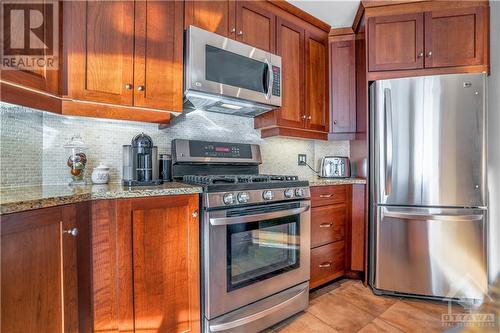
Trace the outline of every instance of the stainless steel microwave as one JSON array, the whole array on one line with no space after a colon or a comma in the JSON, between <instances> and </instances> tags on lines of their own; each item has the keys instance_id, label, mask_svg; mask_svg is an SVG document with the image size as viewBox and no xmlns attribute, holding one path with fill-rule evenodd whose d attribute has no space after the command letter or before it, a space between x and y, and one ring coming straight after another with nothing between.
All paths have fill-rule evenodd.
<instances>
[{"instance_id":1,"label":"stainless steel microwave","mask_svg":"<svg viewBox=\"0 0 500 333\"><path fill-rule=\"evenodd\" d=\"M244 116L252 117L281 106L282 100L281 82L282 78L281 57L271 53L190 25L186 32L184 84L185 84L184 103L187 108L226 113Z\"/></svg>"}]
</instances>

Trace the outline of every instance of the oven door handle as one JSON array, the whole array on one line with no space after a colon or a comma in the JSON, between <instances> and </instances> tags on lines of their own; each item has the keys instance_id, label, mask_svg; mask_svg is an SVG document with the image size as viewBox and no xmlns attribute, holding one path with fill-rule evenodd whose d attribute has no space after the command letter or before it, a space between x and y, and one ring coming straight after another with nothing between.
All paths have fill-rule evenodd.
<instances>
[{"instance_id":1,"label":"oven door handle","mask_svg":"<svg viewBox=\"0 0 500 333\"><path fill-rule=\"evenodd\" d=\"M285 307L289 304L293 302L304 294L309 292L309 288L305 287L304 289L300 290L297 294L286 300L269 308L257 313L244 317L237 319L233 321L219 324L210 325L210 332L217 332L224 331L237 328L255 321L270 315L275 312L279 311Z\"/></svg>"},{"instance_id":2,"label":"oven door handle","mask_svg":"<svg viewBox=\"0 0 500 333\"><path fill-rule=\"evenodd\" d=\"M305 212L309 210L310 206L308 204L307 206L291 209L272 212L267 213L257 214L242 216L229 217L215 218L209 218L210 224L214 226L219 226L244 223L259 221L262 220L278 218L293 215L300 214Z\"/></svg>"}]
</instances>

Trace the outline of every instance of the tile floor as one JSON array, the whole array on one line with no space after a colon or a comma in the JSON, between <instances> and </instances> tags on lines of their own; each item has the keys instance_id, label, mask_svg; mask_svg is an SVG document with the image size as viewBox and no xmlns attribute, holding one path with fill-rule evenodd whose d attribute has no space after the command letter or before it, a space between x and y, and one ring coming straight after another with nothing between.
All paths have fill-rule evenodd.
<instances>
[{"instance_id":1,"label":"tile floor","mask_svg":"<svg viewBox=\"0 0 500 333\"><path fill-rule=\"evenodd\" d=\"M363 286L360 281L348 280L342 280L315 291L310 295L310 306L306 311L298 314L293 317L282 322L265 331L269 333L347 333L355 332L364 333L383 333L420 332L424 333L442 332L449 329L441 325L441 314L448 313L448 304L441 302L425 301L403 298L375 296L369 288ZM462 307L455 305L452 312L464 312Z\"/></svg>"}]
</instances>

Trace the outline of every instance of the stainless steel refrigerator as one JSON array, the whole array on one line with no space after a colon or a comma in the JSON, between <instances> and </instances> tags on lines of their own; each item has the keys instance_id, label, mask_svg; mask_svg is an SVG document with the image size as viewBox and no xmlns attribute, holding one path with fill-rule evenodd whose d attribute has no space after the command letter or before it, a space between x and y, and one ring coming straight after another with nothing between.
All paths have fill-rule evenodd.
<instances>
[{"instance_id":1,"label":"stainless steel refrigerator","mask_svg":"<svg viewBox=\"0 0 500 333\"><path fill-rule=\"evenodd\" d=\"M486 75L481 74L446 75L395 79L376 81L370 86L370 205L370 232L371 266L370 283L377 294L398 294L428 297L461 299L465 298L480 299L487 290L487 216L486 151Z\"/></svg>"}]
</instances>

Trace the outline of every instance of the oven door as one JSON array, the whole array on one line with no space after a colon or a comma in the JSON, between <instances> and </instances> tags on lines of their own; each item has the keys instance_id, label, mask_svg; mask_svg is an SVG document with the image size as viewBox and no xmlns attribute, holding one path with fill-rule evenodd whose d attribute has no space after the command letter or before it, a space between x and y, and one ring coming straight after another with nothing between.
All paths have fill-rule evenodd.
<instances>
[{"instance_id":1,"label":"oven door","mask_svg":"<svg viewBox=\"0 0 500 333\"><path fill-rule=\"evenodd\" d=\"M281 57L268 52L195 27L190 25L187 32L186 57L185 61L186 67L185 78L186 90L191 90L227 96L275 106L281 106Z\"/></svg>"},{"instance_id":2,"label":"oven door","mask_svg":"<svg viewBox=\"0 0 500 333\"><path fill-rule=\"evenodd\" d=\"M204 222L204 293L205 317L211 319L309 280L310 270L309 258L310 240L310 201L302 201L211 211L206 212Z\"/></svg>"}]
</instances>

